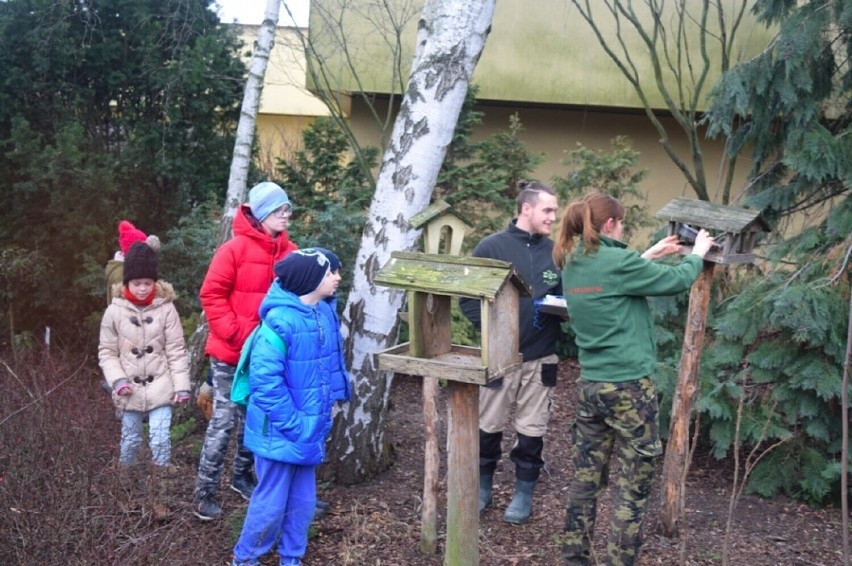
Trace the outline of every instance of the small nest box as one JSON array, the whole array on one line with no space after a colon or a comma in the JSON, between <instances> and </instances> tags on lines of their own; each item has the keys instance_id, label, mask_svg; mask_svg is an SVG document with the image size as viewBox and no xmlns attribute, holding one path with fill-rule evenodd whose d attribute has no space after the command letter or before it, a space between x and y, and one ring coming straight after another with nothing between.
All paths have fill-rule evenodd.
<instances>
[{"instance_id":1,"label":"small nest box","mask_svg":"<svg viewBox=\"0 0 852 566\"><path fill-rule=\"evenodd\" d=\"M378 271L375 280L376 284L408 290L408 320L410 341L377 353L379 369L408 374L483 385L518 368L522 361L519 347L518 297L531 295L529 288L510 263L491 259L393 251L390 261ZM451 297L466 297L480 300L482 349L451 344Z\"/></svg>"},{"instance_id":2,"label":"small nest box","mask_svg":"<svg viewBox=\"0 0 852 566\"><path fill-rule=\"evenodd\" d=\"M667 204L656 214L656 218L668 221L667 235L677 234L683 247L682 254L687 255L691 253L697 231L703 228L714 236L716 244L705 256L705 260L720 264L734 264L751 263L755 260L754 249L757 233L770 232L770 227L763 219L759 211L716 204L701 200L682 198L675 198Z\"/></svg>"},{"instance_id":3,"label":"small nest box","mask_svg":"<svg viewBox=\"0 0 852 566\"><path fill-rule=\"evenodd\" d=\"M438 255L443 233L445 237L445 253L451 255L460 255L464 237L473 228L469 221L460 214L450 205L445 201L440 199L411 218L410 223L414 229L423 229L424 243L424 252Z\"/></svg>"}]
</instances>

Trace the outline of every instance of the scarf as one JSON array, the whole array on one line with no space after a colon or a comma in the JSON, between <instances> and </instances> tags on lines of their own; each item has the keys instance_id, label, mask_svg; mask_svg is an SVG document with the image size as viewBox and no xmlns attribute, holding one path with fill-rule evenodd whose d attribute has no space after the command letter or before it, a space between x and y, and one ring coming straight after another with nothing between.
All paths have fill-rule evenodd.
<instances>
[{"instance_id":1,"label":"scarf","mask_svg":"<svg viewBox=\"0 0 852 566\"><path fill-rule=\"evenodd\" d=\"M156 286L148 296L144 300L140 300L132 294L126 286L124 286L123 293L124 293L124 297L132 303L137 306L143 307L151 305L154 299L157 294Z\"/></svg>"}]
</instances>

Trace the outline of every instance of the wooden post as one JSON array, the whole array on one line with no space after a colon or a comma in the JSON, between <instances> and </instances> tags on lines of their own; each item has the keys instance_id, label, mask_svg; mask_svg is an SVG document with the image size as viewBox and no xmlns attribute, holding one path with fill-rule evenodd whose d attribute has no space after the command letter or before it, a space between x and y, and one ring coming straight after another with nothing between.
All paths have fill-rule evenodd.
<instances>
[{"instance_id":1,"label":"wooden post","mask_svg":"<svg viewBox=\"0 0 852 566\"><path fill-rule=\"evenodd\" d=\"M438 378L424 376L422 385L424 428L425 437L424 442L424 480L421 519L421 551L425 554L434 555L437 550L437 502L439 483L439 476L440 456L438 442L438 435L439 413L437 409Z\"/></svg>"},{"instance_id":2,"label":"wooden post","mask_svg":"<svg viewBox=\"0 0 852 566\"><path fill-rule=\"evenodd\" d=\"M440 457L438 443L438 431L439 415L436 404L438 381L437 377L423 376L423 412L425 431L424 479L423 500L421 519L421 551L427 554L435 554L437 547L437 500ZM414 357L431 358L449 352L451 347L451 300L449 296L414 292L409 294L410 348L410 355Z\"/></svg>"},{"instance_id":3,"label":"wooden post","mask_svg":"<svg viewBox=\"0 0 852 566\"><path fill-rule=\"evenodd\" d=\"M447 529L444 566L476 566L479 562L478 546L479 540L478 486L479 478L478 436L478 420L479 386L474 384L449 381L450 399L448 424Z\"/></svg>"},{"instance_id":4,"label":"wooden post","mask_svg":"<svg viewBox=\"0 0 852 566\"><path fill-rule=\"evenodd\" d=\"M662 497L661 522L665 536L672 537L678 535L678 523L683 506L683 485L689 465L688 459L689 449L689 428L693 402L697 387L701 352L703 348L706 320L715 263L705 261L702 272L692 287L689 301L687 322L678 377L674 395L668 442L666 447L662 477Z\"/></svg>"}]
</instances>

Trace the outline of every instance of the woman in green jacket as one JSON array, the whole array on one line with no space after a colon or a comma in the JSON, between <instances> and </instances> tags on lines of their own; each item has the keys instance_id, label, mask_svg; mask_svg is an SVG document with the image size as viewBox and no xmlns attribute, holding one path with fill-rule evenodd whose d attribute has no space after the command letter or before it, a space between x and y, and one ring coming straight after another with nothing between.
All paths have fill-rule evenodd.
<instances>
[{"instance_id":1,"label":"woman in green jacket","mask_svg":"<svg viewBox=\"0 0 852 566\"><path fill-rule=\"evenodd\" d=\"M561 268L565 300L578 347L581 371L578 383L574 425L574 477L569 488L565 532L562 538L562 555L566 565L590 565L591 534L594 528L597 496L602 492L613 450L619 465L618 491L615 497L606 564L614 565L633 565L641 545L641 527L653 480L654 458L662 452L658 426L656 389L652 376L656 360L652 318L646 297L675 294L688 290L701 272L704 257L714 241L706 231L699 232L691 254L676 266L655 263L651 261L680 251L676 235L665 238L642 254L628 250L621 241L625 208L617 199L599 192L592 192L568 206L563 215L559 234L554 245L554 262Z\"/></svg>"}]
</instances>

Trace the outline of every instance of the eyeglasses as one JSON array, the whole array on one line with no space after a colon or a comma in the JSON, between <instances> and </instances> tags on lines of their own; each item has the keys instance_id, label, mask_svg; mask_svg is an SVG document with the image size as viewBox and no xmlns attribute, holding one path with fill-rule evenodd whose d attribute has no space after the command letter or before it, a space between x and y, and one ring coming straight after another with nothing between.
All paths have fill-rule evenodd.
<instances>
[{"instance_id":1,"label":"eyeglasses","mask_svg":"<svg viewBox=\"0 0 852 566\"><path fill-rule=\"evenodd\" d=\"M292 212L291 206L289 204L285 204L272 212L271 215L278 218L282 218L290 216Z\"/></svg>"}]
</instances>

